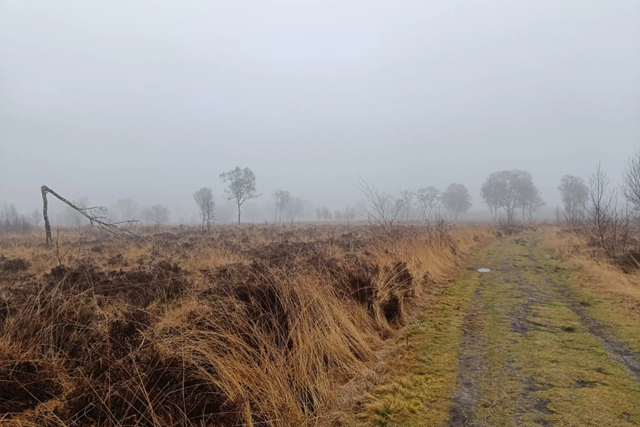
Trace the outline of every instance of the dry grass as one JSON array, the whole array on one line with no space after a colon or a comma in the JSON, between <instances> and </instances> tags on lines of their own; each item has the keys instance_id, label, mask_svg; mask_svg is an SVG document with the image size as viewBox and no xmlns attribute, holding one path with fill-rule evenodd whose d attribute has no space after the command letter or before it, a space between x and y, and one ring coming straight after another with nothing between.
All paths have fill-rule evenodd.
<instances>
[{"instance_id":1,"label":"dry grass","mask_svg":"<svg viewBox=\"0 0 640 427\"><path fill-rule=\"evenodd\" d=\"M42 236L5 237L0 242L0 420L5 426L227 426L244 425L299 426L316 424L333 404L338 386L370 370L384 339L394 336L434 283L452 275L460 258L494 235L484 227L467 227L437 233L422 226L403 227L394 237L384 239L363 226L220 227L206 237L195 230L167 230L150 236L149 241L115 240L90 230L68 230L53 238L57 245L52 249L41 245Z\"/></svg>"},{"instance_id":2,"label":"dry grass","mask_svg":"<svg viewBox=\"0 0 640 427\"><path fill-rule=\"evenodd\" d=\"M597 252L597 249L588 246L585 240L571 233L554 229L545 238L542 243L543 249L553 254L559 259L568 263L579 271L580 279L580 285L605 298L619 311L640 322L640 269L626 272L618 265L613 263Z\"/></svg>"}]
</instances>

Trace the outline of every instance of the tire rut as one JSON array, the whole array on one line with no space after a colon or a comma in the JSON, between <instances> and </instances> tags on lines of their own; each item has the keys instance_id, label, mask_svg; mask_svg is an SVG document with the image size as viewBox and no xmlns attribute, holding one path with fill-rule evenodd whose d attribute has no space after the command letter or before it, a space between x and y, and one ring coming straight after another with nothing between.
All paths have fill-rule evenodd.
<instances>
[{"instance_id":1,"label":"tire rut","mask_svg":"<svg viewBox=\"0 0 640 427\"><path fill-rule=\"evenodd\" d=\"M637 383L640 384L640 353L634 351L630 349L627 343L617 340L613 334L607 330L605 326L589 315L584 308L580 306L570 294L550 278L546 275L544 282L551 287L560 295L563 301L580 320L590 334L598 338L607 352L611 361L625 367L628 372L632 375ZM539 266L532 254L531 246L529 249L529 258L534 268Z\"/></svg>"},{"instance_id":2,"label":"tire rut","mask_svg":"<svg viewBox=\"0 0 640 427\"><path fill-rule=\"evenodd\" d=\"M481 401L481 394L478 385L480 379L486 368L484 360L487 344L486 340L480 333L484 327L484 313L485 309L481 304L481 291L487 284L487 278L483 276L471 302L470 310L465 319L463 337L460 345L458 361L459 367L457 379L458 387L454 395L449 412L450 419L448 425L450 427L476 427L475 416L477 404Z\"/></svg>"},{"instance_id":3,"label":"tire rut","mask_svg":"<svg viewBox=\"0 0 640 427\"><path fill-rule=\"evenodd\" d=\"M637 383L640 384L640 353L634 351L629 348L628 344L615 338L614 334L609 331L607 327L589 315L569 294L550 278L546 277L545 282L556 290L562 296L563 301L580 320L590 334L595 336L600 341L607 352L611 361L624 367L634 378Z\"/></svg>"},{"instance_id":4,"label":"tire rut","mask_svg":"<svg viewBox=\"0 0 640 427\"><path fill-rule=\"evenodd\" d=\"M503 405L498 401L493 402L485 401L482 385L490 371L487 363L492 344L488 339L485 323L496 310L504 323L506 330L512 332L507 339L515 347L529 339L529 333L539 327L546 332L555 333L543 324L536 323L537 307L543 307L552 302L561 304L571 311L584 327L584 331L598 339L611 361L624 367L636 382L640 385L640 354L631 350L627 344L617 339L608 327L594 319L569 291L557 283L539 264L534 254L535 240L523 240L520 246L528 246L527 250L517 259L509 254L500 260L501 282L492 281L488 275L483 275L480 279L465 320L458 356L459 368L457 378L457 387L449 409L448 427L486 427L492 418L485 420L487 413L483 409ZM545 377L543 372L522 374L521 360L507 356L502 367L505 378L510 378L512 388L516 383L520 392L513 396L507 415L514 425L536 425L544 427L552 426L555 412L549 408L551 403L546 392L557 382L556 378ZM506 306L492 306L492 302L483 297L483 292L490 286L504 286L496 291L508 293ZM541 278L531 282L527 277L532 271ZM592 387L591 383L582 384L578 381L578 387ZM519 265L519 261L530 265Z\"/></svg>"},{"instance_id":5,"label":"tire rut","mask_svg":"<svg viewBox=\"0 0 640 427\"><path fill-rule=\"evenodd\" d=\"M525 279L518 275L513 264L512 260L505 260L502 265L503 281L512 284L525 298L520 310L514 310L508 313L512 332L517 333L524 339L529 331L531 308L534 304L541 304L551 299L551 296L536 289ZM547 406L550 401L537 395L538 392L549 390L550 386L536 383L535 378L531 376L522 381L522 391L517 400L517 407L513 416L513 420L516 425L521 425L524 421L524 414L540 414L532 419L533 423L545 427L552 425L542 417L552 413ZM527 256L529 263L533 264L534 260L529 249ZM506 368L512 370L518 369L511 363L507 363Z\"/></svg>"}]
</instances>

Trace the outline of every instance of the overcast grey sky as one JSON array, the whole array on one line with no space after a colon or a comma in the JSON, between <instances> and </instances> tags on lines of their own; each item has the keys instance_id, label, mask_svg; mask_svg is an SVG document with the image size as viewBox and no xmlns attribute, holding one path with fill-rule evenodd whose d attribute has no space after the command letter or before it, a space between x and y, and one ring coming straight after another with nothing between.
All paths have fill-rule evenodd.
<instances>
[{"instance_id":1,"label":"overcast grey sky","mask_svg":"<svg viewBox=\"0 0 640 427\"><path fill-rule=\"evenodd\" d=\"M355 185L358 175L392 191L433 185L442 189L452 182L467 184L478 208L480 184L492 171L517 168L530 171L547 202L557 203L557 183L563 174L586 175L600 159L615 178L626 159L640 144L640 0L484 0L480 1L280 0L172 1L0 0L0 202L13 202L23 210L40 206L39 185L46 184L71 199L87 195L94 203L109 204L121 197L131 197L141 202L192 205L191 193L203 186L212 186L219 199L224 188L217 175L238 165L251 167L257 175L258 191L270 195L276 186L315 202L338 207L361 197Z\"/></svg>"}]
</instances>

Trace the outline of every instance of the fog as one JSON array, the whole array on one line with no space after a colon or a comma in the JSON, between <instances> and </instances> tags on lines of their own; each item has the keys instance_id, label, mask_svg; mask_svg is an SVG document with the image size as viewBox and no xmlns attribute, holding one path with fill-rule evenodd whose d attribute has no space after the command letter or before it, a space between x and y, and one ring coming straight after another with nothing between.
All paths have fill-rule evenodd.
<instances>
[{"instance_id":1,"label":"fog","mask_svg":"<svg viewBox=\"0 0 640 427\"><path fill-rule=\"evenodd\" d=\"M249 203L266 205L277 187L305 200L338 210L363 198L356 184L360 177L394 193L429 186L445 189L452 181L468 186L476 213L487 211L479 196L481 184L490 173L508 168L530 171L549 212L561 202L556 186L565 173L584 177L600 162L616 180L627 157L635 152L640 141L640 2L633 0L431 2L360 0L123 1L0 1L0 203L14 203L21 212L41 206L40 186L45 184L71 200L86 196L95 204L112 206L117 199L130 197L143 206L160 202L189 220L196 208L191 195L201 187L212 187L218 204L224 203L220 174L239 165L255 171L257 191L264 196Z\"/></svg>"}]
</instances>

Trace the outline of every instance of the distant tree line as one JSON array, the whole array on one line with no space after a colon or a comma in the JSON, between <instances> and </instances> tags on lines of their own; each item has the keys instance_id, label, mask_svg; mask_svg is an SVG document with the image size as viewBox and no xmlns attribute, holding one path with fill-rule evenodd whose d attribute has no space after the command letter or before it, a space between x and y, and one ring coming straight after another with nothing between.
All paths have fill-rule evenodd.
<instances>
[{"instance_id":1,"label":"distant tree line","mask_svg":"<svg viewBox=\"0 0 640 427\"><path fill-rule=\"evenodd\" d=\"M356 220L373 221L387 226L394 223L419 220L430 221L441 218L458 221L472 206L470 193L465 185L453 182L443 191L431 185L413 190L404 189L395 196L361 180L358 185L365 199L341 209L331 209L326 205L315 206L288 191L278 188L270 195L271 217L275 223L311 220L348 222ZM556 219L564 222L574 228L584 225L588 218L602 224L601 212L607 212L609 223L613 212L636 212L640 202L640 154L629 158L624 175L624 185L611 191L609 179L600 167L585 180L572 174L563 176L558 186L563 206L556 208ZM498 171L489 175L481 185L480 196L495 221L533 220L536 214L545 204L530 172L515 169ZM244 208L247 202L262 196L256 190L256 176L250 168L239 166L218 175L225 186L223 198L234 206L236 223L242 222ZM159 228L171 220L171 211L161 203L140 209L138 203L128 197L116 200L112 221L139 221ZM204 231L210 231L220 212L224 213L223 220L229 221L230 205L223 204L220 210L211 187L203 187L192 194L198 212L191 217L190 222L198 221ZM0 213L0 232L25 232L40 225L42 220L41 212L37 210L28 215L19 214L14 206L5 204ZM56 215L57 223L80 226L90 221L76 210L66 207L64 211ZM81 210L93 209L88 197L81 197L71 202ZM254 207L250 211L250 220L270 220L268 215ZM180 224L185 220L184 211L176 213Z\"/></svg>"}]
</instances>

